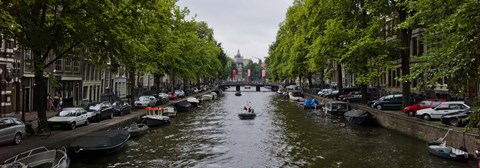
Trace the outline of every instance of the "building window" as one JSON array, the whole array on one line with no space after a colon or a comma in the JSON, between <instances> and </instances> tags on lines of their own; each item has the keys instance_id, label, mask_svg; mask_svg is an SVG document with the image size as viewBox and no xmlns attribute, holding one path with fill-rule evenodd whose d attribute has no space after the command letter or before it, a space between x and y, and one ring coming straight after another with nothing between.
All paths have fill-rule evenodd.
<instances>
[{"instance_id":1,"label":"building window","mask_svg":"<svg viewBox=\"0 0 480 168\"><path fill-rule=\"evenodd\" d=\"M65 70L65 72L71 72L71 70L72 60L67 59L65 62L64 68Z\"/></svg>"},{"instance_id":2,"label":"building window","mask_svg":"<svg viewBox=\"0 0 480 168\"><path fill-rule=\"evenodd\" d=\"M80 62L78 61L73 61L73 72L77 72L76 73L80 72Z\"/></svg>"},{"instance_id":3,"label":"building window","mask_svg":"<svg viewBox=\"0 0 480 168\"><path fill-rule=\"evenodd\" d=\"M62 70L62 59L57 59L59 60L56 60L55 64L55 68L56 72L61 72Z\"/></svg>"},{"instance_id":4,"label":"building window","mask_svg":"<svg viewBox=\"0 0 480 168\"><path fill-rule=\"evenodd\" d=\"M417 45L417 37L412 37L412 46L411 50L412 56L418 56Z\"/></svg>"},{"instance_id":5,"label":"building window","mask_svg":"<svg viewBox=\"0 0 480 168\"><path fill-rule=\"evenodd\" d=\"M419 55L419 56L423 54L424 52L424 45L421 39L419 39L418 42L418 51L417 55Z\"/></svg>"}]
</instances>

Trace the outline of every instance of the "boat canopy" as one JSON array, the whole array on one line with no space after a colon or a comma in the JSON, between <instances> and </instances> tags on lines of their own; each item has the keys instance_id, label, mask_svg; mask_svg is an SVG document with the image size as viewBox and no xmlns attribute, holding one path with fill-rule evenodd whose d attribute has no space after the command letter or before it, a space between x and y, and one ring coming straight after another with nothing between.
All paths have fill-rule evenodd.
<instances>
[{"instance_id":1,"label":"boat canopy","mask_svg":"<svg viewBox=\"0 0 480 168\"><path fill-rule=\"evenodd\" d=\"M319 105L319 102L315 99L308 99L304 101L304 106L314 106Z\"/></svg>"},{"instance_id":2,"label":"boat canopy","mask_svg":"<svg viewBox=\"0 0 480 168\"><path fill-rule=\"evenodd\" d=\"M109 131L102 131L90 133L80 137L70 144L70 147L91 148L100 148L111 147L122 143L127 139L131 136L130 135L128 131L124 130L111 130Z\"/></svg>"},{"instance_id":3,"label":"boat canopy","mask_svg":"<svg viewBox=\"0 0 480 168\"><path fill-rule=\"evenodd\" d=\"M161 107L147 107L143 110L150 111L156 111L163 110L163 108Z\"/></svg>"}]
</instances>

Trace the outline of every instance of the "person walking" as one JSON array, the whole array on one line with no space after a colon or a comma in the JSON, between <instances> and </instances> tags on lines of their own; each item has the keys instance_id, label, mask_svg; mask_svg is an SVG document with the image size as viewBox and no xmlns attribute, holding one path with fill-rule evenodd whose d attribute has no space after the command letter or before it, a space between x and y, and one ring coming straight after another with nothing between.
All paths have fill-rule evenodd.
<instances>
[{"instance_id":1,"label":"person walking","mask_svg":"<svg viewBox=\"0 0 480 168\"><path fill-rule=\"evenodd\" d=\"M60 96L56 95L53 97L53 107L56 111L58 109L59 101L59 97Z\"/></svg>"},{"instance_id":2,"label":"person walking","mask_svg":"<svg viewBox=\"0 0 480 168\"><path fill-rule=\"evenodd\" d=\"M50 113L52 111L53 101L53 100L50 94L48 94L47 99L47 108L49 111Z\"/></svg>"},{"instance_id":3,"label":"person walking","mask_svg":"<svg viewBox=\"0 0 480 168\"><path fill-rule=\"evenodd\" d=\"M59 96L59 100L58 111L61 111L63 108L63 100L62 96Z\"/></svg>"}]
</instances>

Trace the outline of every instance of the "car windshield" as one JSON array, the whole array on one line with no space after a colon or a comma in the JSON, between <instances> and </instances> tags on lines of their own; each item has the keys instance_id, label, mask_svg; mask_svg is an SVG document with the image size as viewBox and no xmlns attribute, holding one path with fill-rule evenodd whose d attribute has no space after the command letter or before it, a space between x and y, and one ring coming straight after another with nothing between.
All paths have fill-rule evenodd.
<instances>
[{"instance_id":1,"label":"car windshield","mask_svg":"<svg viewBox=\"0 0 480 168\"><path fill-rule=\"evenodd\" d=\"M59 112L58 116L62 117L66 117L75 116L75 111L62 111L60 112Z\"/></svg>"},{"instance_id":2,"label":"car windshield","mask_svg":"<svg viewBox=\"0 0 480 168\"><path fill-rule=\"evenodd\" d=\"M101 104L95 104L97 105L93 105L89 107L89 110L97 110L101 109Z\"/></svg>"},{"instance_id":3,"label":"car windshield","mask_svg":"<svg viewBox=\"0 0 480 168\"><path fill-rule=\"evenodd\" d=\"M148 101L149 99L149 97L145 96L141 96L143 97L139 97L138 100L141 101Z\"/></svg>"}]
</instances>

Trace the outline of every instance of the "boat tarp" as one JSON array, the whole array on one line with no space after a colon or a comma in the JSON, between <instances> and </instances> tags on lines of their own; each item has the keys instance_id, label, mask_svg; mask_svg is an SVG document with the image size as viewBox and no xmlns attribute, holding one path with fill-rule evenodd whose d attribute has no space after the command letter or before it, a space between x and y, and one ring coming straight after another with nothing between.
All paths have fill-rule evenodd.
<instances>
[{"instance_id":1,"label":"boat tarp","mask_svg":"<svg viewBox=\"0 0 480 168\"><path fill-rule=\"evenodd\" d=\"M190 103L187 101L182 101L177 103L174 105L174 106L178 108L187 108L192 106L191 103Z\"/></svg>"},{"instance_id":2,"label":"boat tarp","mask_svg":"<svg viewBox=\"0 0 480 168\"><path fill-rule=\"evenodd\" d=\"M319 105L319 102L315 99L308 99L304 101L304 106L314 106Z\"/></svg>"},{"instance_id":3,"label":"boat tarp","mask_svg":"<svg viewBox=\"0 0 480 168\"><path fill-rule=\"evenodd\" d=\"M73 142L70 145L70 147L91 148L106 148L110 147L115 146L122 143L127 140L130 136L129 132L125 130L112 130L108 131L100 131L87 134L78 138Z\"/></svg>"},{"instance_id":4,"label":"boat tarp","mask_svg":"<svg viewBox=\"0 0 480 168\"><path fill-rule=\"evenodd\" d=\"M348 111L344 113L344 116L347 117L362 117L370 115L372 115L366 111L357 109L353 109L353 110Z\"/></svg>"}]
</instances>

